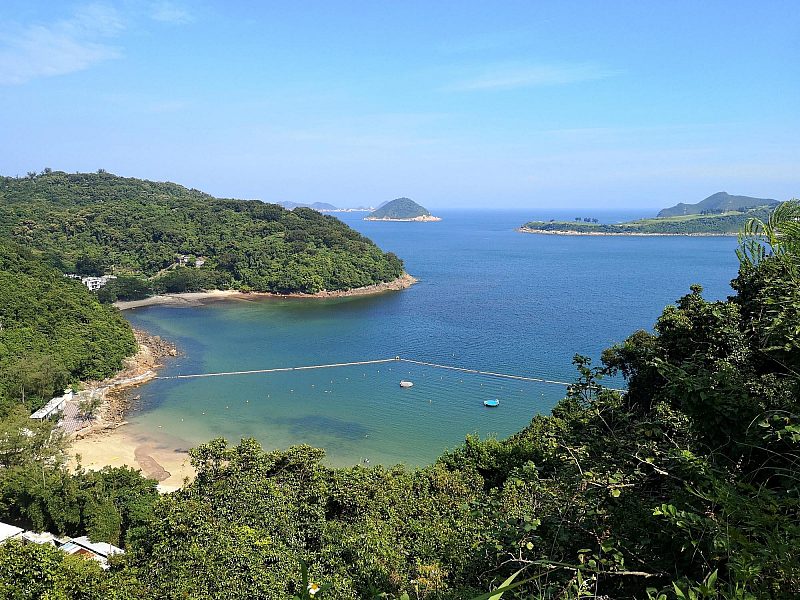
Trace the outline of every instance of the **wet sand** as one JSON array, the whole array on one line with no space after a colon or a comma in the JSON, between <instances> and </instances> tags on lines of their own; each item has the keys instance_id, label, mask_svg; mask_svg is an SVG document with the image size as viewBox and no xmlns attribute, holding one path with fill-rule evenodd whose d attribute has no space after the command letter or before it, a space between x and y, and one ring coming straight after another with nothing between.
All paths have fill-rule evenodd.
<instances>
[{"instance_id":1,"label":"wet sand","mask_svg":"<svg viewBox=\"0 0 800 600\"><path fill-rule=\"evenodd\" d=\"M175 491L183 485L186 479L190 480L194 478L195 472L190 463L188 452L176 443L170 443L169 439L159 435L158 438L133 433L127 428L123 426L115 430L76 440L72 443L71 454L80 456L80 463L85 469L98 470L106 466L118 467L126 466L141 470L144 475L159 482L159 490L163 492ZM72 465L78 464L73 456Z\"/></svg>"}]
</instances>

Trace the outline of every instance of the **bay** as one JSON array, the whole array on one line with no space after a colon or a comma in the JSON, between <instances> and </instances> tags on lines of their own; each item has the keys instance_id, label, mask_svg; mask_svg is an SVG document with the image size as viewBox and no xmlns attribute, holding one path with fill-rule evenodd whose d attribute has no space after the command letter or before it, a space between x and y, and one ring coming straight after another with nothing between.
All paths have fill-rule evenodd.
<instances>
[{"instance_id":1,"label":"bay","mask_svg":"<svg viewBox=\"0 0 800 600\"><path fill-rule=\"evenodd\" d=\"M450 212L438 223L367 222L359 212L336 215L387 250L397 253L420 282L407 290L375 296L332 299L277 299L219 302L193 307L152 306L124 312L132 324L175 341L183 353L160 372L164 375L275 368L401 357L443 364L564 381L574 380L573 354L580 353L598 360L602 350L639 329L650 329L665 305L685 294L693 283L703 284L707 298L721 299L731 293L729 282L736 274L735 238L552 236L516 233L515 228L533 218L572 218L572 214L517 212ZM418 465L430 463L444 450L459 445L467 434L506 436L524 427L535 414L547 412L564 394L564 386L505 380L394 362L383 364L308 371L182 380L157 380L139 389L140 406L129 418L131 430L159 436L176 447L188 447L221 436L233 441L252 436L269 449L303 443L325 448L329 465L346 465L361 462ZM612 222L642 215L607 213L601 220ZM483 399L499 398L498 408L484 408ZM401 378L414 381L413 389L399 388Z\"/></svg>"}]
</instances>

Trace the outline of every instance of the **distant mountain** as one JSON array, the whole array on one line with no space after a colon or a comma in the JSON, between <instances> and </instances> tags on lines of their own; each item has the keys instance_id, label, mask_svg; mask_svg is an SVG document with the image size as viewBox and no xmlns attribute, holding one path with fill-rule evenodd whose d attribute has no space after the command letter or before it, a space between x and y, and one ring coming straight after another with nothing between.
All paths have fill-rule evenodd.
<instances>
[{"instance_id":1,"label":"distant mountain","mask_svg":"<svg viewBox=\"0 0 800 600\"><path fill-rule=\"evenodd\" d=\"M315 202L310 204L302 203L297 203L289 201L284 201L276 203L283 207L290 210L298 207L309 208L316 210L337 210L337 207L331 204L322 202Z\"/></svg>"},{"instance_id":2,"label":"distant mountain","mask_svg":"<svg viewBox=\"0 0 800 600\"><path fill-rule=\"evenodd\" d=\"M365 220L391 220L424 221L438 221L440 219L431 215L429 211L409 198L402 197L385 203L369 215Z\"/></svg>"},{"instance_id":3,"label":"distant mountain","mask_svg":"<svg viewBox=\"0 0 800 600\"><path fill-rule=\"evenodd\" d=\"M731 211L740 211L763 206L773 206L778 204L778 200L731 195L725 192L718 192L695 204L680 203L672 207L663 209L658 213L657 217L671 217L696 214L718 214Z\"/></svg>"}]
</instances>

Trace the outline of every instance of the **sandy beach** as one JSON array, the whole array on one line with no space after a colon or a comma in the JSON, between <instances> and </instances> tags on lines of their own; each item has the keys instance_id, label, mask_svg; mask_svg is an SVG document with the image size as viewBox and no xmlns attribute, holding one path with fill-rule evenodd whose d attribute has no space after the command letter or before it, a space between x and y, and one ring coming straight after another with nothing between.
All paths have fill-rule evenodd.
<instances>
[{"instance_id":1,"label":"sandy beach","mask_svg":"<svg viewBox=\"0 0 800 600\"><path fill-rule=\"evenodd\" d=\"M262 298L336 298L378 294L393 291L397 291L408 288L419 280L410 275L405 273L393 281L348 290L336 291L330 291L324 290L314 294L281 294L265 292L244 292L236 290L211 290L207 291L157 295L140 300L115 302L114 306L122 310L158 305L181 306L197 306L205 303L224 300L256 300Z\"/></svg>"},{"instance_id":2,"label":"sandy beach","mask_svg":"<svg viewBox=\"0 0 800 600\"><path fill-rule=\"evenodd\" d=\"M165 359L178 354L177 349L169 342L140 330L133 330L139 346L137 354L126 360L123 369L112 378L97 382L87 382L72 402L76 403L87 397L101 398L101 405L94 419L89 426L75 431L66 424L65 429L73 436L70 447L71 465L78 465L77 455L81 456L80 463L84 468L97 470L107 466L128 466L142 471L144 475L159 481L159 489L164 492L177 490L188 476L190 480L194 475L186 449L178 449L178 441L172 442L165 436L151 437L133 434L125 425L124 416L129 409L131 389L152 379Z\"/></svg>"},{"instance_id":3,"label":"sandy beach","mask_svg":"<svg viewBox=\"0 0 800 600\"><path fill-rule=\"evenodd\" d=\"M193 479L195 472L191 465L187 449L178 447L177 443L170 443L167 437L159 435L158 438L135 434L123 425L117 429L96 433L88 437L75 440L70 450L73 456L72 465L77 464L77 456L80 455L80 463L84 468L98 470L106 466L118 467L126 466L141 470L144 475L159 482L159 490L163 492L175 491L183 485L186 479Z\"/></svg>"}]
</instances>

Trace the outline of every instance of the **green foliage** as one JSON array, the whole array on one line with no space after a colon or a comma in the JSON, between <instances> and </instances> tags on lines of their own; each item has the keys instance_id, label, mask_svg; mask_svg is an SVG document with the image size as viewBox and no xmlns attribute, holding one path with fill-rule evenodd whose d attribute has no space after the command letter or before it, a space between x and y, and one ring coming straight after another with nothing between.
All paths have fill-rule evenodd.
<instances>
[{"instance_id":1,"label":"green foliage","mask_svg":"<svg viewBox=\"0 0 800 600\"><path fill-rule=\"evenodd\" d=\"M0 479L13 468L31 464L40 464L44 462L54 462L54 459L60 459L64 444L63 438L51 421L34 421L29 418L29 412L24 406L16 405L11 408L4 418L0 419Z\"/></svg>"},{"instance_id":2,"label":"green foliage","mask_svg":"<svg viewBox=\"0 0 800 600\"><path fill-rule=\"evenodd\" d=\"M395 279L402 274L402 263L394 254L382 252L376 245L335 218L304 207L291 211L274 204L251 201L220 199L173 184L118 177L104 172L93 174L73 174L51 172L27 179L0 178L0 235L37 250L64 272L134 274L155 278L155 288L165 291L184 291L212 287L230 287L272 292L310 292L355 288ZM205 258L206 263L194 273L164 274L182 256Z\"/></svg>"},{"instance_id":3,"label":"green foliage","mask_svg":"<svg viewBox=\"0 0 800 600\"><path fill-rule=\"evenodd\" d=\"M100 599L112 583L118 597L223 599L312 597L453 600L467 598L536 598L542 600L596 598L668 600L798 598L800 583L800 395L795 229L789 226L752 261L743 260L734 297L722 302L705 301L699 285L663 312L653 332L638 332L604 353L601 367L578 355L574 360L579 376L550 416L535 416L527 428L505 440L472 438L427 468L328 468L322 451L304 445L267 453L252 439L233 446L218 438L191 451L197 478L178 492L155 499L154 484L127 470L69 473L46 459L45 430L20 442L20 420L3 426L0 477L0 515L60 532L87 531L96 538L125 541L127 553L107 576L65 568L66 562L46 549L34 564L16 544L0 550L0 581L22 599L33 590L40 594L84 587ZM629 382L626 394L603 387L604 377L621 375Z\"/></svg>"},{"instance_id":4,"label":"green foliage","mask_svg":"<svg viewBox=\"0 0 800 600\"><path fill-rule=\"evenodd\" d=\"M65 277L55 269L45 265L30 252L0 241L0 415L16 402L24 401L31 410L36 409L71 382L90 379L103 379L121 368L123 359L135 352L136 344L130 327L115 308L104 306L80 283Z\"/></svg>"},{"instance_id":5,"label":"green foliage","mask_svg":"<svg viewBox=\"0 0 800 600\"><path fill-rule=\"evenodd\" d=\"M132 600L143 597L138 593L135 579L126 574L104 572L97 561L74 555L68 556L49 545L21 544L15 540L0 545L0 586L5 600Z\"/></svg>"},{"instance_id":6,"label":"green foliage","mask_svg":"<svg viewBox=\"0 0 800 600\"><path fill-rule=\"evenodd\" d=\"M96 292L99 301L106 304L115 302L119 300L124 301L143 299L153 294L153 288L150 282L140 277L122 275L110 281Z\"/></svg>"},{"instance_id":7,"label":"green foliage","mask_svg":"<svg viewBox=\"0 0 800 600\"><path fill-rule=\"evenodd\" d=\"M169 271L155 278L152 283L152 289L159 293L172 293L193 292L208 289L215 289L226 287L229 283L229 278L219 272L180 267Z\"/></svg>"}]
</instances>

